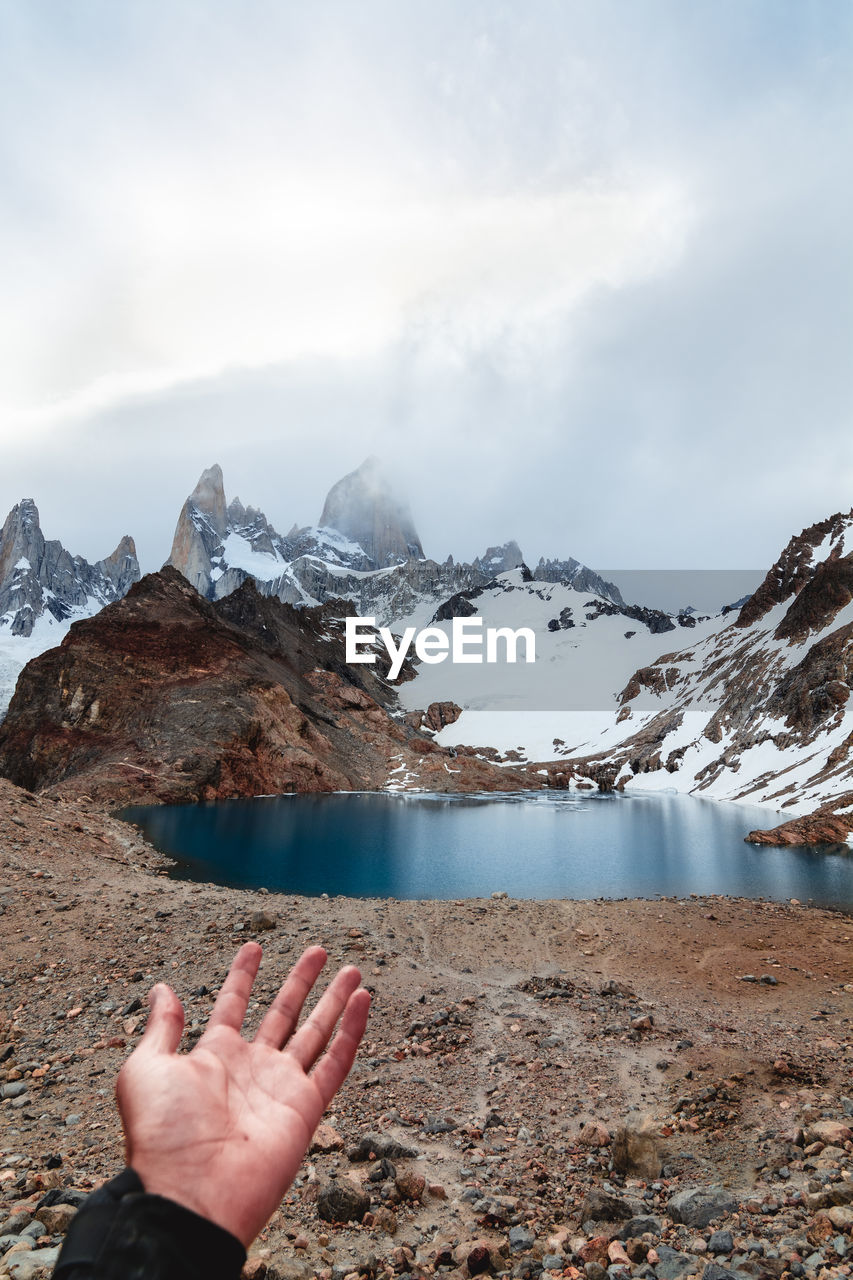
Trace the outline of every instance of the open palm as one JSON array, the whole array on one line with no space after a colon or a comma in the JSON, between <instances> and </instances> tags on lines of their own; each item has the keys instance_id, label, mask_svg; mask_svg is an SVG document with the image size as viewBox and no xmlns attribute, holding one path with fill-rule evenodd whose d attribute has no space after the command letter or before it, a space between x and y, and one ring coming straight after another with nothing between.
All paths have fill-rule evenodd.
<instances>
[{"instance_id":1,"label":"open palm","mask_svg":"<svg viewBox=\"0 0 853 1280\"><path fill-rule=\"evenodd\" d=\"M302 1007L327 958L322 947L312 947L301 956L275 998L252 1041L243 1039L241 1029L261 957L261 947L249 942L240 949L217 998L205 1032L189 1054L177 1054L185 1017L182 1005L170 987L160 983L152 990L149 1020L142 1039L121 1070L115 1089L126 1137L127 1163L137 1171L147 1192L168 1197L225 1227L247 1247L272 1215L297 1172L321 1116L348 1073L365 1028L370 999L354 966L340 970L309 1017L296 1029Z\"/></svg>"}]
</instances>

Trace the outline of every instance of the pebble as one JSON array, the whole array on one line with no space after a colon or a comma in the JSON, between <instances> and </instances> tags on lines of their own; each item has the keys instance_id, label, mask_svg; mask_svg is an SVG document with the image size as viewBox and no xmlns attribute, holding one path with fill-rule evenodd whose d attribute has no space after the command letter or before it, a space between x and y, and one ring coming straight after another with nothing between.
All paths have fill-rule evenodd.
<instances>
[{"instance_id":1,"label":"pebble","mask_svg":"<svg viewBox=\"0 0 853 1280\"><path fill-rule=\"evenodd\" d=\"M518 1225L511 1228L509 1232L509 1241L511 1253L520 1253L532 1248L535 1242L535 1236L525 1227Z\"/></svg>"},{"instance_id":2,"label":"pebble","mask_svg":"<svg viewBox=\"0 0 853 1280\"><path fill-rule=\"evenodd\" d=\"M675 1222L690 1226L704 1228L714 1219L732 1213L737 1207L737 1201L731 1194L720 1188L707 1188L693 1187L677 1192L668 1202L668 1211Z\"/></svg>"},{"instance_id":3,"label":"pebble","mask_svg":"<svg viewBox=\"0 0 853 1280\"><path fill-rule=\"evenodd\" d=\"M734 1241L731 1231L727 1230L716 1230L710 1236L707 1243L707 1247L709 1252L716 1255L729 1254L734 1251Z\"/></svg>"},{"instance_id":4,"label":"pebble","mask_svg":"<svg viewBox=\"0 0 853 1280\"><path fill-rule=\"evenodd\" d=\"M34 1250L27 1253L21 1254L10 1259L4 1259L5 1266L13 1280L34 1280L42 1272L49 1272L55 1264L59 1254L59 1247L48 1247Z\"/></svg>"},{"instance_id":5,"label":"pebble","mask_svg":"<svg viewBox=\"0 0 853 1280\"><path fill-rule=\"evenodd\" d=\"M361 1221L364 1215L370 1209L370 1197L358 1184L347 1178L340 1178L322 1187L317 1199L317 1211L320 1218L326 1221L335 1222Z\"/></svg>"}]
</instances>

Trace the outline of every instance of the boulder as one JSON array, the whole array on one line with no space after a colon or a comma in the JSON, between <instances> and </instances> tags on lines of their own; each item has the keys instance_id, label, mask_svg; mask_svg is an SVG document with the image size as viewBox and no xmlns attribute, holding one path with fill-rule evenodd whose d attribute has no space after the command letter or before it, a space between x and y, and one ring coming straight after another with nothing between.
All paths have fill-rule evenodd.
<instances>
[{"instance_id":1,"label":"boulder","mask_svg":"<svg viewBox=\"0 0 853 1280\"><path fill-rule=\"evenodd\" d=\"M738 1202L729 1192L721 1188L695 1188L682 1189L668 1201L668 1211L675 1222L704 1229L713 1219L730 1214L736 1210Z\"/></svg>"}]
</instances>

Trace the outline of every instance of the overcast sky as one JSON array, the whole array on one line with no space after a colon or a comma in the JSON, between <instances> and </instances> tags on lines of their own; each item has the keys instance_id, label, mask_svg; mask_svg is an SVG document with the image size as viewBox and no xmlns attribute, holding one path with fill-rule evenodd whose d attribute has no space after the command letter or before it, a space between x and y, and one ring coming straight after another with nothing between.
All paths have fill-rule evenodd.
<instances>
[{"instance_id":1,"label":"overcast sky","mask_svg":"<svg viewBox=\"0 0 853 1280\"><path fill-rule=\"evenodd\" d=\"M93 560L133 533L145 570L166 559L180 505L205 466L222 464L228 495L260 507L279 530L317 521L329 485L374 452L397 471L428 555L469 558L494 542L516 538L529 558L573 555L597 568L766 568L793 532L853 502L852 5L834 0L585 0L387 0L212 3L208 0L0 0L0 518L23 495L37 499L45 533Z\"/></svg>"}]
</instances>

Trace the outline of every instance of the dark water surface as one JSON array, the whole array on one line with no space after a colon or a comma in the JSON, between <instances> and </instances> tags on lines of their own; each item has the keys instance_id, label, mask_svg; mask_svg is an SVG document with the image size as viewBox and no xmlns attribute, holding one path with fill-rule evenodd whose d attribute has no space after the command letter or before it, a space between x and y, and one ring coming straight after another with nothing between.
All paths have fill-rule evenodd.
<instances>
[{"instance_id":1,"label":"dark water surface","mask_svg":"<svg viewBox=\"0 0 853 1280\"><path fill-rule=\"evenodd\" d=\"M853 857L845 850L778 849L744 844L743 835L752 828L773 826L773 815L757 809L672 794L615 795L451 796L432 794L349 793L326 795L295 795L187 806L136 807L122 815L140 826L156 848L178 860L173 876L301 894L412 899L482 897L500 889L517 898L564 898L685 896L691 893L808 900L853 911Z\"/></svg>"}]
</instances>

